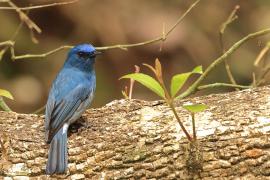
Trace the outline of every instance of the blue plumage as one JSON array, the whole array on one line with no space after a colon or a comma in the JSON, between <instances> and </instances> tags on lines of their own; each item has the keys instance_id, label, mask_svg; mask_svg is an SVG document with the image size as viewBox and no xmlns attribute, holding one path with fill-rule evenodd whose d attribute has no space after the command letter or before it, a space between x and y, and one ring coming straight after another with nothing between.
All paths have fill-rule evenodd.
<instances>
[{"instance_id":1,"label":"blue plumage","mask_svg":"<svg viewBox=\"0 0 270 180\"><path fill-rule=\"evenodd\" d=\"M96 84L96 79L94 67L95 59L96 55L99 54L91 44L82 44L71 49L65 62L61 70L54 81L51 88L46 107L45 118L46 141L50 144L47 166L46 167L46 174L65 173L67 169L67 132L69 125L76 121L87 108L90 104L94 96Z\"/></svg>"}]
</instances>

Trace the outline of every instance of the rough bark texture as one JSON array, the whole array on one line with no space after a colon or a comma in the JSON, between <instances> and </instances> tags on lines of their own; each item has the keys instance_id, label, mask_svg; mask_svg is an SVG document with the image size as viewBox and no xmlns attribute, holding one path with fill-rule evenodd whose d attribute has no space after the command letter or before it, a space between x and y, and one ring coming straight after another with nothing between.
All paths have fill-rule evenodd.
<instances>
[{"instance_id":1,"label":"rough bark texture","mask_svg":"<svg viewBox=\"0 0 270 180\"><path fill-rule=\"evenodd\" d=\"M210 107L204 112L196 114L197 132L200 141L199 145L189 144L170 110L166 105L159 102L148 102L136 100L129 101L125 100L114 101L101 108L87 111L75 126L69 137L69 170L67 175L49 176L43 175L47 158L48 145L44 143L44 117L35 115L0 112L0 138L1 142L0 155L0 178L11 179L45 179L49 178L88 179L208 179L270 179L270 143L269 139L270 125L270 86L261 88L223 94L218 94L183 100L176 102L178 114L191 133L191 116L181 106L184 102L205 103Z\"/></svg>"}]
</instances>

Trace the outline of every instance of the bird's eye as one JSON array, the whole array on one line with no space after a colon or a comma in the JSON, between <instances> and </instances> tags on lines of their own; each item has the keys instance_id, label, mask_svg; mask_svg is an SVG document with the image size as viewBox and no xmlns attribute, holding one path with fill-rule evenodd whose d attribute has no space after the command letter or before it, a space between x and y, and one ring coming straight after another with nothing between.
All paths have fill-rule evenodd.
<instances>
[{"instance_id":1,"label":"bird's eye","mask_svg":"<svg viewBox=\"0 0 270 180\"><path fill-rule=\"evenodd\" d=\"M77 53L78 56L83 59L87 59L91 56L90 53L85 52L81 52L81 51Z\"/></svg>"}]
</instances>

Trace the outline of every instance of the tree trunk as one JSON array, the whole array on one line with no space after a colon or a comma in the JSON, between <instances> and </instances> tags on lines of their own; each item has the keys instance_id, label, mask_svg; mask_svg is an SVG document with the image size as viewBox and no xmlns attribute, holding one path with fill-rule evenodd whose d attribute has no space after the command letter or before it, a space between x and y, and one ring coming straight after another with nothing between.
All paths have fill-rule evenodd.
<instances>
[{"instance_id":1,"label":"tree trunk","mask_svg":"<svg viewBox=\"0 0 270 180\"><path fill-rule=\"evenodd\" d=\"M195 114L198 143L189 143L180 128L170 109L164 103L156 101L148 102L137 100L120 100L114 101L101 108L88 110L78 122L74 124L68 139L69 169L67 175L46 176L44 172L47 159L48 146L44 139L44 116L28 114L20 114L12 112L0 112L0 157L0 179L29 179L63 178L74 179L207 179L270 179L270 143L269 139L270 125L270 86L224 94L218 94L176 101L177 112L190 133L192 132L191 117L189 113L180 106L184 103L190 102L207 104L208 109L203 112Z\"/></svg>"}]
</instances>

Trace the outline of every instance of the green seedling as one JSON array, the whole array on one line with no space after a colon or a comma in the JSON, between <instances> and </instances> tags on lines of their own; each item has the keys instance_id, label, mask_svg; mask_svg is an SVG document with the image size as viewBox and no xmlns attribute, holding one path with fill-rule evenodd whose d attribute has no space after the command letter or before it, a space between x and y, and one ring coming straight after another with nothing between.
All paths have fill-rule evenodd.
<instances>
[{"instance_id":1,"label":"green seedling","mask_svg":"<svg viewBox=\"0 0 270 180\"><path fill-rule=\"evenodd\" d=\"M125 99L132 99L133 90L135 81L134 79L130 79L129 90L127 86L126 85L123 91L122 89L122 94ZM140 67L136 65L134 66L135 68L135 73L139 73L140 71Z\"/></svg>"},{"instance_id":2,"label":"green seedling","mask_svg":"<svg viewBox=\"0 0 270 180\"><path fill-rule=\"evenodd\" d=\"M146 74L140 73L134 73L126 75L120 78L121 79L127 79L125 78L132 79L136 81L137 81L149 89L160 97L165 100L165 101L171 109L179 124L189 141L197 140L196 139L196 133L197 132L193 133L193 137L188 133L176 111L174 104L174 100L181 96L179 93L185 83L192 74L201 74L203 73L202 68L202 66L198 66L193 69L192 71L180 74L178 74L172 77L171 81L170 90L170 94L167 89L163 80L162 67L159 60L157 58L155 61L155 67L152 66L148 64L142 64L145 66L149 68L154 73L155 77L155 78L152 77ZM189 109L190 108L194 110L198 110L199 106L196 104L194 105L190 105ZM195 127L195 119L194 121L194 129Z\"/></svg>"},{"instance_id":3,"label":"green seedling","mask_svg":"<svg viewBox=\"0 0 270 180\"><path fill-rule=\"evenodd\" d=\"M195 119L195 113L201 112L205 110L208 107L204 104L194 104L190 105L183 105L183 108L187 110L191 113L192 121L193 138L193 140L195 140L196 142L197 138L196 132Z\"/></svg>"}]
</instances>

